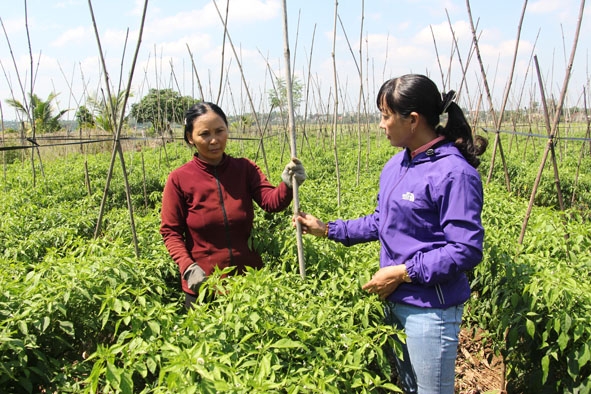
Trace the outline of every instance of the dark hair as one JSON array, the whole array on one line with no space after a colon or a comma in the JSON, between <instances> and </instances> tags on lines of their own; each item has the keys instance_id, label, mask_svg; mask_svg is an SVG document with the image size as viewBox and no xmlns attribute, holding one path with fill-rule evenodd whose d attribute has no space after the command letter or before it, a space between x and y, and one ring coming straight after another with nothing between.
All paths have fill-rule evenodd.
<instances>
[{"instance_id":1,"label":"dark hair","mask_svg":"<svg viewBox=\"0 0 591 394\"><path fill-rule=\"evenodd\" d=\"M186 112L185 117L184 140L189 143L188 135L193 132L193 124L196 119L210 111L212 111L221 117L227 127L228 125L227 117L221 108L215 104L210 102L200 102L190 107Z\"/></svg>"},{"instance_id":2,"label":"dark hair","mask_svg":"<svg viewBox=\"0 0 591 394\"><path fill-rule=\"evenodd\" d=\"M474 136L462 110L453 100L456 92L451 91L442 95L433 81L424 75L416 74L407 74L384 82L379 91L376 102L379 109L383 110L384 103L392 111L397 113L404 117L409 116L411 112L416 112L423 116L430 126L434 128L437 134L443 136L448 140L453 141L469 164L476 168L480 163L479 156L485 151L488 144L486 139L478 135ZM440 125L440 114L448 112L448 119L445 126Z\"/></svg>"}]
</instances>

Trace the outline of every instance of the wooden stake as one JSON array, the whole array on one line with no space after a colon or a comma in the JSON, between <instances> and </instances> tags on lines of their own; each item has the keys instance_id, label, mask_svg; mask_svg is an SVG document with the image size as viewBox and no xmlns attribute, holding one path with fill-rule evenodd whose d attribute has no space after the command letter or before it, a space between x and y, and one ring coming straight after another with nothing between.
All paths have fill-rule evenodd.
<instances>
[{"instance_id":1,"label":"wooden stake","mask_svg":"<svg viewBox=\"0 0 591 394\"><path fill-rule=\"evenodd\" d=\"M585 2L585 0L581 0L580 10L572 49L570 58L567 67L560 97L553 121L551 131L545 151L540 166L530 198L530 200L526 214L523 222L520 236L518 242L522 245L530 215L531 213L537 189L547 158L549 152L553 147L553 139L556 134L563 106L564 100L566 96L567 89L570 78L580 31ZM560 187L558 183L556 187ZM539 77L540 81L541 83L541 77Z\"/></svg>"},{"instance_id":2,"label":"wooden stake","mask_svg":"<svg viewBox=\"0 0 591 394\"><path fill-rule=\"evenodd\" d=\"M292 158L297 156L295 125L292 82L291 65L289 43L286 0L283 0L282 4L283 8L283 18L284 52L286 68L285 67L288 112L288 122L290 133L290 147ZM299 267L301 277L305 279L305 264L303 252L302 232L301 225L298 221L295 221L296 225L297 247ZM299 200L298 185L294 177L292 180L293 194L293 209L294 215L298 215L300 211L299 206Z\"/></svg>"}]
</instances>

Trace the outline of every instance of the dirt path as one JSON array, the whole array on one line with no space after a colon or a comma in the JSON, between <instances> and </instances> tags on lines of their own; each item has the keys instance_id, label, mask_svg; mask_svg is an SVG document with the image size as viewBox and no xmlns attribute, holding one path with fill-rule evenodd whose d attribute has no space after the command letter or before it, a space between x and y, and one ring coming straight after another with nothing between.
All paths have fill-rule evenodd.
<instances>
[{"instance_id":1,"label":"dirt path","mask_svg":"<svg viewBox=\"0 0 591 394\"><path fill-rule=\"evenodd\" d=\"M471 331L463 329L460 334L460 341L457 360L456 361L456 393L463 394L480 394L489 393L500 394L504 393L503 388L503 372L504 368L502 359L494 354L488 342L484 340L480 333L475 334Z\"/></svg>"}]
</instances>

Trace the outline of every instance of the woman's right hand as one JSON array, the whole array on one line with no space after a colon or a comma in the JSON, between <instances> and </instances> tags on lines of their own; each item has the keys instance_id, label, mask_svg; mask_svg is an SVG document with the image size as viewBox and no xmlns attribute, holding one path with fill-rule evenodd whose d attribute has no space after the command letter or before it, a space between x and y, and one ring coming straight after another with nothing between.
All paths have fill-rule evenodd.
<instances>
[{"instance_id":1,"label":"woman's right hand","mask_svg":"<svg viewBox=\"0 0 591 394\"><path fill-rule=\"evenodd\" d=\"M292 221L295 227L296 225L296 221L300 223L303 234L310 234L319 237L325 237L327 233L327 224L318 219L312 215L304 212L300 212L299 215L294 217Z\"/></svg>"},{"instance_id":2,"label":"woman's right hand","mask_svg":"<svg viewBox=\"0 0 591 394\"><path fill-rule=\"evenodd\" d=\"M197 263L193 263L184 271L183 277L187 282L188 287L193 291L197 293L202 284L204 283L207 278L207 276L201 267Z\"/></svg>"}]
</instances>

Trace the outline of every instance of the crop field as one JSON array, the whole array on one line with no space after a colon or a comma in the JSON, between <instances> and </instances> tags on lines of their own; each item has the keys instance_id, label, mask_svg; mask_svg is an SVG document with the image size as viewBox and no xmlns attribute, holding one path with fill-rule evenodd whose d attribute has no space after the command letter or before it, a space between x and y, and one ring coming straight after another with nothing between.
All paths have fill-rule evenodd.
<instances>
[{"instance_id":1,"label":"crop field","mask_svg":"<svg viewBox=\"0 0 591 394\"><path fill-rule=\"evenodd\" d=\"M330 241L304 236L305 278L298 271L295 230L291 224L291 210L272 215L256 210L255 247L262 253L265 268L222 280L217 273L206 285L217 296L186 313L177 268L166 251L158 231L162 187L169 171L190 159L191 150L177 141L157 146L140 145L124 152L139 254L134 245L121 168L115 165L100 231L95 235L110 153L82 153L73 149L69 153L33 164L14 153L5 165L0 185L0 385L6 393L60 392L121 393L289 393L398 392L385 345L400 333L382 323L381 301L360 289L378 267L378 242L348 248ZM507 392L591 392L591 236L591 159L586 152L578 163L582 143L556 144L556 154L566 208L562 211L557 207L556 188L550 164L546 166L522 242L518 241L545 141L529 142L525 137L502 135L512 192L507 192L500 164L495 165L491 181L487 181L494 135L480 169L485 187L484 225L486 230L484 260L471 274L473 294L466 307L464 327L483 332L505 364ZM381 167L396 152L375 125L371 135L362 138L346 131L336 138L341 186L337 189L333 140L310 131L299 151L309 177L300 190L300 208L323 219L352 218L373 212ZM264 139L264 159L258 141L234 139L228 143L229 154L253 158L276 184L289 153L283 133ZM39 157L52 156L41 149Z\"/></svg>"}]
</instances>

